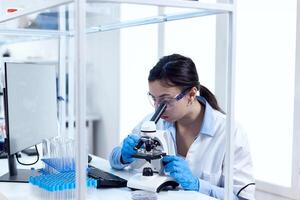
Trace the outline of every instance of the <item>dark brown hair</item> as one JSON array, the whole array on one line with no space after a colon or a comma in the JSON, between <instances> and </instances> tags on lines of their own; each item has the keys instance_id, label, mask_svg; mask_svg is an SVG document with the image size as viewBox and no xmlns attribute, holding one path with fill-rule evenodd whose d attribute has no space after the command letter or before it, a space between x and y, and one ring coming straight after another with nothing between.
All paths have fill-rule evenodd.
<instances>
[{"instance_id":1,"label":"dark brown hair","mask_svg":"<svg viewBox=\"0 0 300 200\"><path fill-rule=\"evenodd\" d=\"M210 90L204 86L200 84L196 67L194 63L190 58L177 54L174 54L162 57L158 62L150 71L148 78L149 82L157 80L161 81L168 86L174 86L181 87L182 91L190 88L195 87L199 90L201 96L205 98L206 100L214 109L224 113L222 109L219 106L216 98Z\"/></svg>"}]
</instances>

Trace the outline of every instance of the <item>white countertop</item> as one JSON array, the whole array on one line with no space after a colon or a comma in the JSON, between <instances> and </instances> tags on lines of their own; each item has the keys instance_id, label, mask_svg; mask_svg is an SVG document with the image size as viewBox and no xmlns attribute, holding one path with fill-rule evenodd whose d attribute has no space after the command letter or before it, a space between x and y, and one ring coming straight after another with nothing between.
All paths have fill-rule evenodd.
<instances>
[{"instance_id":1,"label":"white countertop","mask_svg":"<svg viewBox=\"0 0 300 200\"><path fill-rule=\"evenodd\" d=\"M14 183L0 182L0 200L2 200L1 193L9 200L30 200L45 199L45 194L42 194L40 189L27 183ZM112 188L110 189L88 189L87 195L87 199L92 200L96 199L115 200L131 200L131 193L132 191L128 188ZM187 199L196 200L213 200L214 198L205 195L197 192L187 191L163 191L157 194L159 200L171 200L180 199L189 200ZM127 180L132 174L135 174L135 172L131 170L131 171L122 170L122 171L113 170L110 166L107 160L94 156L90 164L101 169L115 174ZM6 159L0 159L0 175L5 174L8 168L7 161ZM43 163L39 162L35 167L41 167ZM35 158L34 156L29 159L34 160ZM17 166L24 169L24 166ZM23 159L27 158L23 155Z\"/></svg>"}]
</instances>

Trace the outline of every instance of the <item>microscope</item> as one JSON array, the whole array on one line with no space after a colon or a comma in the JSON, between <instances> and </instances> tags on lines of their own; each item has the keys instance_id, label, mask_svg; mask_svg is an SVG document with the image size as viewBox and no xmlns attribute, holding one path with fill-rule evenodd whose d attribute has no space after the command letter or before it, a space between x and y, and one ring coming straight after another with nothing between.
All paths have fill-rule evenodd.
<instances>
[{"instance_id":1,"label":"microscope","mask_svg":"<svg viewBox=\"0 0 300 200\"><path fill-rule=\"evenodd\" d=\"M150 121L146 121L142 124L141 129L141 137L138 143L134 148L137 152L133 157L146 160L150 165L149 167L144 167L142 173L139 173L130 178L127 183L127 187L134 189L138 189L155 192L159 192L162 190L171 189L175 189L179 184L171 177L163 173L163 163L161 159L163 156L168 155L168 148L167 143L165 138L166 132L162 130L156 130L156 124L165 110L166 110L167 104L161 104L157 109Z\"/></svg>"}]
</instances>

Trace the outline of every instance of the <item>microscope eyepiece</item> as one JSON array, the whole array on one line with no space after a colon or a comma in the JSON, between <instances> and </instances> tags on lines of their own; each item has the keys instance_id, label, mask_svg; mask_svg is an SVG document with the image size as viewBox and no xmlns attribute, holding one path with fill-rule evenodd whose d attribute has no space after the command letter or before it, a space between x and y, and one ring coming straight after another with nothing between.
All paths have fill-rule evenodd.
<instances>
[{"instance_id":1,"label":"microscope eyepiece","mask_svg":"<svg viewBox=\"0 0 300 200\"><path fill-rule=\"evenodd\" d=\"M160 118L162 114L163 114L167 107L167 104L164 103L162 104L158 107L150 120L150 121L154 121L155 123L156 124Z\"/></svg>"}]
</instances>

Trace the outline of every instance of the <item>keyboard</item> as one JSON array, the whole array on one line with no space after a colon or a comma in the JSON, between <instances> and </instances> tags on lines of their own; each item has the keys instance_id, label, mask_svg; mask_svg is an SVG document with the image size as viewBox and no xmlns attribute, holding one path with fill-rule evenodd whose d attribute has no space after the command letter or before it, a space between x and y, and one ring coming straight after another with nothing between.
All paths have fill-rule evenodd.
<instances>
[{"instance_id":1,"label":"keyboard","mask_svg":"<svg viewBox=\"0 0 300 200\"><path fill-rule=\"evenodd\" d=\"M113 188L126 187L127 185L127 180L115 175L108 172L106 172L100 169L93 166L89 165L88 170L88 176L97 180L97 188Z\"/></svg>"}]
</instances>

